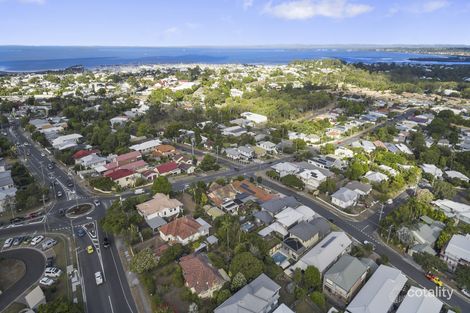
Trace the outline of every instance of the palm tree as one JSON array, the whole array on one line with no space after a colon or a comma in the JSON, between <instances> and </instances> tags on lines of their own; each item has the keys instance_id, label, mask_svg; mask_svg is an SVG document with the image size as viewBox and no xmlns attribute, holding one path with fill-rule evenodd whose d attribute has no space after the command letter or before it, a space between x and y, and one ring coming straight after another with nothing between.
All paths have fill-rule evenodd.
<instances>
[{"instance_id":1,"label":"palm tree","mask_svg":"<svg viewBox=\"0 0 470 313\"><path fill-rule=\"evenodd\" d=\"M231 227L232 223L231 224L230 217L227 215L225 215L222 222L221 227L226 233L227 239L227 249L229 246L229 231Z\"/></svg>"}]
</instances>

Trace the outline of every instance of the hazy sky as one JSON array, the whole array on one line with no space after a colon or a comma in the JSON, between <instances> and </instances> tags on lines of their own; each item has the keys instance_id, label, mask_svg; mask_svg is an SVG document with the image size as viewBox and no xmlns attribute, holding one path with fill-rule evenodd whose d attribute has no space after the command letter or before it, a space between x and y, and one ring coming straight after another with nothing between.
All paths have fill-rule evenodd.
<instances>
[{"instance_id":1,"label":"hazy sky","mask_svg":"<svg viewBox=\"0 0 470 313\"><path fill-rule=\"evenodd\" d=\"M47 45L106 45L171 46L210 45L265 45L288 44L470 44L470 0L0 0L0 44Z\"/></svg>"}]
</instances>

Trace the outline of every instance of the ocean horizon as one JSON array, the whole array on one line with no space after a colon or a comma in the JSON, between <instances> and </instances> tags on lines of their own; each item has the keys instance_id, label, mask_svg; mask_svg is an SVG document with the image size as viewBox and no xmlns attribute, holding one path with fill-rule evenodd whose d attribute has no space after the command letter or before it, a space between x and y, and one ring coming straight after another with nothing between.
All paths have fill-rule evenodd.
<instances>
[{"instance_id":1,"label":"ocean horizon","mask_svg":"<svg viewBox=\"0 0 470 313\"><path fill-rule=\"evenodd\" d=\"M95 46L0 46L0 71L7 72L32 72L52 70L59 70L75 66L82 66L87 69L115 66L155 64L260 64L270 65L285 64L298 60L338 59L350 63L390 63L431 64L464 64L468 65L470 62L435 61L429 60L424 61L412 60L418 58L446 58L440 55L385 51L377 50L380 48L354 46L350 48L346 47L331 48L313 47L194 47L117 47Z\"/></svg>"}]
</instances>

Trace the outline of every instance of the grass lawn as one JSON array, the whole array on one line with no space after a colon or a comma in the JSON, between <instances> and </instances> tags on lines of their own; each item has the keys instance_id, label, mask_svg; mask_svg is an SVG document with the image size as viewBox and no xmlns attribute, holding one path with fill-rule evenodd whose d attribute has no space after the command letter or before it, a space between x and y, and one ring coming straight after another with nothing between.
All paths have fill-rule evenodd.
<instances>
[{"instance_id":1,"label":"grass lawn","mask_svg":"<svg viewBox=\"0 0 470 313\"><path fill-rule=\"evenodd\" d=\"M25 274L26 270L25 264L21 261L14 259L2 259L0 262L0 290L5 290L12 286L16 282L22 278Z\"/></svg>"}]
</instances>

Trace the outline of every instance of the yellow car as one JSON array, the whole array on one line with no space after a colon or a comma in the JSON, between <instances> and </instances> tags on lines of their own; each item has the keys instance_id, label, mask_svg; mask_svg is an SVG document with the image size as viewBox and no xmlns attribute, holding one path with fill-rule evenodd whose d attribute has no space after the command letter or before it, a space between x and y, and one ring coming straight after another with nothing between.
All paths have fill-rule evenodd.
<instances>
[{"instance_id":1,"label":"yellow car","mask_svg":"<svg viewBox=\"0 0 470 313\"><path fill-rule=\"evenodd\" d=\"M440 287L444 286L443 285L443 282L441 281L439 277L434 277L432 280L434 283Z\"/></svg>"},{"instance_id":2,"label":"yellow car","mask_svg":"<svg viewBox=\"0 0 470 313\"><path fill-rule=\"evenodd\" d=\"M92 254L94 251L94 250L93 246L89 245L87 248L87 252L88 254Z\"/></svg>"}]
</instances>

